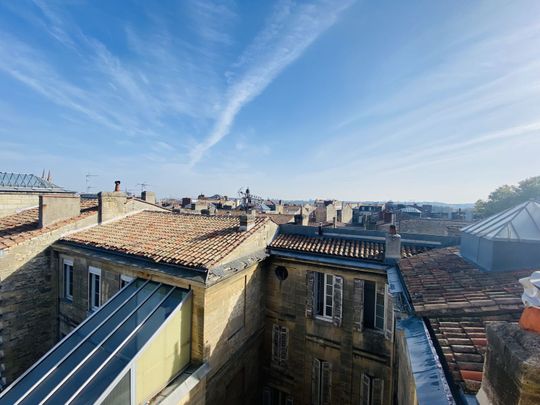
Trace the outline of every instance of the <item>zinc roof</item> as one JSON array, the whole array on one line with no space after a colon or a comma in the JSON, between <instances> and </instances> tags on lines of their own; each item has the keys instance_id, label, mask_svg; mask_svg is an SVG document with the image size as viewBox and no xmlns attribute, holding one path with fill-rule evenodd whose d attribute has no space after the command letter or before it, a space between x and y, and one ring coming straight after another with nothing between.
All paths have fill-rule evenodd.
<instances>
[{"instance_id":1,"label":"zinc roof","mask_svg":"<svg viewBox=\"0 0 540 405\"><path fill-rule=\"evenodd\" d=\"M463 228L462 232L487 239L501 240L530 241L540 242L540 203L536 201L528 201L501 212L481 221Z\"/></svg>"}]
</instances>

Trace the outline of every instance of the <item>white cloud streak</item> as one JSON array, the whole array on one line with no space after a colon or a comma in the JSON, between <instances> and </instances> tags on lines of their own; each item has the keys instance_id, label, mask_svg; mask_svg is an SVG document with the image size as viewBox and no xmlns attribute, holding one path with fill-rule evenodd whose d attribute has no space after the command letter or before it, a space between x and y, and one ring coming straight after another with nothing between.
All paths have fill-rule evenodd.
<instances>
[{"instance_id":1,"label":"white cloud streak","mask_svg":"<svg viewBox=\"0 0 540 405\"><path fill-rule=\"evenodd\" d=\"M352 4L352 1L338 2L320 2L316 4L294 4L287 1L279 4L271 18L267 22L265 27L256 37L233 67L235 71L227 75L231 83L228 90L225 104L213 128L205 140L194 147L190 153L190 166L194 165L201 160L206 152L229 134L235 118L244 106L260 94L286 67L292 63L327 29L335 23L340 13Z\"/></svg>"}]
</instances>

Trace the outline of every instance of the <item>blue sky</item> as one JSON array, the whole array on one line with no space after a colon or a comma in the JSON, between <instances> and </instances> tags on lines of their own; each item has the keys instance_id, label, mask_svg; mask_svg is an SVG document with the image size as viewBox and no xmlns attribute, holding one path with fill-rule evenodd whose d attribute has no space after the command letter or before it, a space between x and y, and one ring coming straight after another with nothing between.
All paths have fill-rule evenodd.
<instances>
[{"instance_id":1,"label":"blue sky","mask_svg":"<svg viewBox=\"0 0 540 405\"><path fill-rule=\"evenodd\" d=\"M240 187L250 186L257 195L293 199L322 197L352 200L415 200L471 202L484 197L495 187L540 174L540 1L326 1L310 2L196 1L124 2L72 1L13 1L0 4L0 171L34 172L51 169L56 184L84 192L86 172L99 175L91 179L92 191L111 189L116 178L129 190L136 192L143 181L161 197L219 193L233 196Z\"/></svg>"}]
</instances>

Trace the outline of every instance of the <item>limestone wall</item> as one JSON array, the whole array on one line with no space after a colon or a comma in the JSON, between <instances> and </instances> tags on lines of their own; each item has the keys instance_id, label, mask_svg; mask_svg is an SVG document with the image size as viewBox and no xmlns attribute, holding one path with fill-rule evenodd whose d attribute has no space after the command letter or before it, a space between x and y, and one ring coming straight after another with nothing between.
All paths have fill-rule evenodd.
<instances>
[{"instance_id":1,"label":"limestone wall","mask_svg":"<svg viewBox=\"0 0 540 405\"><path fill-rule=\"evenodd\" d=\"M0 289L1 343L0 352L4 357L0 361L3 369L2 376L7 384L11 382L22 372L31 365L55 343L57 334L56 321L56 304L51 270L54 261L48 248L51 244L67 232L97 223L97 215L92 215L81 220L44 234L3 251L0 257Z\"/></svg>"},{"instance_id":2,"label":"limestone wall","mask_svg":"<svg viewBox=\"0 0 540 405\"><path fill-rule=\"evenodd\" d=\"M360 385L362 373L367 373L374 377L384 379L384 403L390 403L392 388L391 368L392 364L392 343L380 332L366 329L362 332L353 331L353 309L354 280L359 278L386 284L386 274L381 271L370 271L348 270L344 268L318 265L300 261L272 258L265 272L266 314L265 333L263 350L264 356L265 384L291 395L295 404L311 404L311 383L313 358L324 359L332 364L331 377L331 402L341 404L360 403ZM305 317L307 292L306 275L307 270L331 273L344 278L342 306L343 310L342 325L338 327L327 321ZM274 324L287 327L289 331L288 361L282 365L275 364L271 361L272 345L272 328ZM288 276L283 282L276 277L275 268L282 265L288 270Z\"/></svg>"},{"instance_id":3,"label":"limestone wall","mask_svg":"<svg viewBox=\"0 0 540 405\"><path fill-rule=\"evenodd\" d=\"M39 203L39 194L27 193L0 193L0 218L9 215L13 214L22 209L32 207L37 207Z\"/></svg>"}]
</instances>

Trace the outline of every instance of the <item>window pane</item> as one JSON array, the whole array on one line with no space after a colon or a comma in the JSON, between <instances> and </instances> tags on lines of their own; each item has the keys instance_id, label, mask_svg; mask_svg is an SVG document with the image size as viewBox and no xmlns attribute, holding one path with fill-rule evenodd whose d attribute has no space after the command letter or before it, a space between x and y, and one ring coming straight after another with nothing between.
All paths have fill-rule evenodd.
<instances>
[{"instance_id":1,"label":"window pane","mask_svg":"<svg viewBox=\"0 0 540 405\"><path fill-rule=\"evenodd\" d=\"M364 323L364 327L370 328L374 328L375 324L374 313L375 315L375 283L370 281L365 281L364 286L364 317L363 321Z\"/></svg>"}]
</instances>

